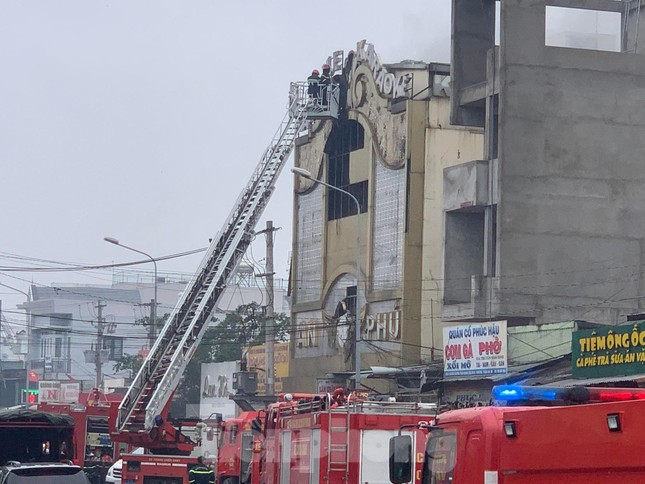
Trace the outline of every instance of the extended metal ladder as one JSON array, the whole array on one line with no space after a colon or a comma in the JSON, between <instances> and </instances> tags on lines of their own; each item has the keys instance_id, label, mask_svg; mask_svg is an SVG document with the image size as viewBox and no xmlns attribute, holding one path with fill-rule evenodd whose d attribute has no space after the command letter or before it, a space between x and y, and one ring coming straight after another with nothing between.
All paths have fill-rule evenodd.
<instances>
[{"instance_id":1,"label":"extended metal ladder","mask_svg":"<svg viewBox=\"0 0 645 484\"><path fill-rule=\"evenodd\" d=\"M289 99L289 108L247 185L240 195L223 227L213 240L200 266L182 294L120 406L116 425L118 433L133 436L147 434L161 421L154 419L161 414L179 383L180 378L203 336L210 322L212 313L221 297L229 278L235 271L251 241L251 233L268 202L274 189L277 178L289 156L296 138L305 128L311 103L307 96L305 83L292 83Z\"/></svg>"}]
</instances>

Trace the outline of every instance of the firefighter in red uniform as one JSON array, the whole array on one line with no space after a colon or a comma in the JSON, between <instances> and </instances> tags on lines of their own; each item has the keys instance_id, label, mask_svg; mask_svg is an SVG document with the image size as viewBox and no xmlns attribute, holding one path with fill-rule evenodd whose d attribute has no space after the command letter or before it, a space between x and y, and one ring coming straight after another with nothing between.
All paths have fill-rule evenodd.
<instances>
[{"instance_id":1,"label":"firefighter in red uniform","mask_svg":"<svg viewBox=\"0 0 645 484\"><path fill-rule=\"evenodd\" d=\"M214 484L215 478L213 470L203 464L203 459L201 455L197 459L198 464L190 469L189 474L189 484Z\"/></svg>"},{"instance_id":2,"label":"firefighter in red uniform","mask_svg":"<svg viewBox=\"0 0 645 484\"><path fill-rule=\"evenodd\" d=\"M347 393L344 388L340 387L335 390L331 396L332 405L330 406L333 408L346 405L347 403Z\"/></svg>"}]
</instances>

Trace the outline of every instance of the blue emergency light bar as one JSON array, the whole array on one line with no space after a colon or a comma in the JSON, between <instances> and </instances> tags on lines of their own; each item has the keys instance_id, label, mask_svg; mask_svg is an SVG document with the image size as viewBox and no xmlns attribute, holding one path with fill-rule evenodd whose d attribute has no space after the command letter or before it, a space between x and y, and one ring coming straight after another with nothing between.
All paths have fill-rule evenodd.
<instances>
[{"instance_id":1,"label":"blue emergency light bar","mask_svg":"<svg viewBox=\"0 0 645 484\"><path fill-rule=\"evenodd\" d=\"M548 401L561 400L566 393L566 388L535 386L535 387L515 385L502 385L493 387L493 399L499 401L530 401L543 400Z\"/></svg>"},{"instance_id":2,"label":"blue emergency light bar","mask_svg":"<svg viewBox=\"0 0 645 484\"><path fill-rule=\"evenodd\" d=\"M609 402L645 399L645 389L637 388L612 388L584 387L580 386L574 387L523 386L519 385L500 385L493 387L492 394L494 400L498 402L506 402L511 405L518 402L548 402L561 401L571 403L582 403Z\"/></svg>"}]
</instances>

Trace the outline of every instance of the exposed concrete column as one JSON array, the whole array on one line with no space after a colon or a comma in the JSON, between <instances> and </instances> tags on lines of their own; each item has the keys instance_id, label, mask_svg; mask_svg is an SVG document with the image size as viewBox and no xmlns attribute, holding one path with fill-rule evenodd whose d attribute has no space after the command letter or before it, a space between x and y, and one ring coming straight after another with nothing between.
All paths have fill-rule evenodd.
<instances>
[{"instance_id":1,"label":"exposed concrete column","mask_svg":"<svg viewBox=\"0 0 645 484\"><path fill-rule=\"evenodd\" d=\"M486 82L486 52L494 46L495 26L495 0L474 1L470 0L452 0L452 57L451 61L452 105L451 123L459 125L474 125L483 126L483 117L479 117L475 112L461 106L461 90L467 87Z\"/></svg>"},{"instance_id":2,"label":"exposed concrete column","mask_svg":"<svg viewBox=\"0 0 645 484\"><path fill-rule=\"evenodd\" d=\"M527 59L532 59L533 64L545 50L546 7L547 2L543 0L504 0L501 4L500 35L501 64L505 65L510 63L525 64Z\"/></svg>"}]
</instances>

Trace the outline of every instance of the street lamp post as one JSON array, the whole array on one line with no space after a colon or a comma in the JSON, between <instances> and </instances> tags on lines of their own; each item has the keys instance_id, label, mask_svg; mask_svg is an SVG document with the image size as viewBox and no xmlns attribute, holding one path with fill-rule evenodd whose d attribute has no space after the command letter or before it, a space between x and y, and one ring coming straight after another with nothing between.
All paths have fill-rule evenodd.
<instances>
[{"instance_id":1,"label":"street lamp post","mask_svg":"<svg viewBox=\"0 0 645 484\"><path fill-rule=\"evenodd\" d=\"M295 174L312 181L316 184L322 185L330 189L335 190L348 196L352 199L356 206L356 266L356 290L355 313L354 336L355 364L355 389L361 389L361 349L360 345L361 337L360 304L360 279L361 275L360 254L360 220L359 216L361 212L359 201L354 195L347 191L315 178L312 175L308 170L301 168L295 167L290 170Z\"/></svg>"},{"instance_id":2,"label":"street lamp post","mask_svg":"<svg viewBox=\"0 0 645 484\"><path fill-rule=\"evenodd\" d=\"M111 237L104 237L104 241L124 248L143 255L149 258L154 263L154 299L151 305L151 318L148 337L151 350L156 338L156 308L158 301L158 288L157 267L156 260L148 254L142 251L125 245L119 242L119 240Z\"/></svg>"}]
</instances>

